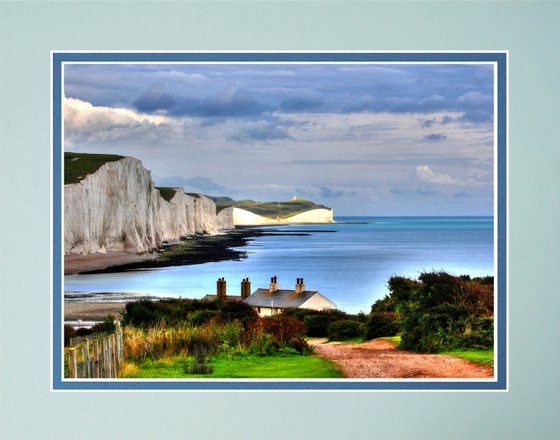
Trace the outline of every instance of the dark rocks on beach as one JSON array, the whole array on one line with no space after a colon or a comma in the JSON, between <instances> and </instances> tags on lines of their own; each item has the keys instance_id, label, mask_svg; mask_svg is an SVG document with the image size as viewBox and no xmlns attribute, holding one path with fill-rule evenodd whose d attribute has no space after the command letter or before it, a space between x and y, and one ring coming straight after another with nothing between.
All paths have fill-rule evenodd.
<instances>
[{"instance_id":1,"label":"dark rocks on beach","mask_svg":"<svg viewBox=\"0 0 560 440\"><path fill-rule=\"evenodd\" d=\"M179 243L166 246L159 250L156 258L93 270L80 272L86 274L113 273L173 266L190 265L229 260L235 261L247 258L247 252L239 249L256 237L263 236L306 236L313 232L335 232L333 231L285 230L245 227L232 230L220 235L191 237L183 240Z\"/></svg>"}]
</instances>

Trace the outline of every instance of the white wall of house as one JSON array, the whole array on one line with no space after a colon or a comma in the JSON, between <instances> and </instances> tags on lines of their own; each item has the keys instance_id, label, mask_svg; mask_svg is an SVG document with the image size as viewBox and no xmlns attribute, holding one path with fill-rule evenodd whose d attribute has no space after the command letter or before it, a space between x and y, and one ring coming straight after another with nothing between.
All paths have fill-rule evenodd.
<instances>
[{"instance_id":1,"label":"white wall of house","mask_svg":"<svg viewBox=\"0 0 560 440\"><path fill-rule=\"evenodd\" d=\"M276 315L280 314L282 311L282 309L275 308L273 309L269 307L254 307L255 311L257 312L260 317L264 317Z\"/></svg>"},{"instance_id":2,"label":"white wall of house","mask_svg":"<svg viewBox=\"0 0 560 440\"><path fill-rule=\"evenodd\" d=\"M305 309L320 310L324 310L335 309L336 307L334 304L327 300L319 294L315 294L317 295L312 296L309 300L302 304L299 308Z\"/></svg>"}]
</instances>

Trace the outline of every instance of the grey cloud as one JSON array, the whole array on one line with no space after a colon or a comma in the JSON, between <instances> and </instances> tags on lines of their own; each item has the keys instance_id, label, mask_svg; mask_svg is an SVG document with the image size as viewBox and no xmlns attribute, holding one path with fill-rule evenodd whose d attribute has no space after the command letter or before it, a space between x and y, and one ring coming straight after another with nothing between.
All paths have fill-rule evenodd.
<instances>
[{"instance_id":1,"label":"grey cloud","mask_svg":"<svg viewBox=\"0 0 560 440\"><path fill-rule=\"evenodd\" d=\"M334 189L328 187L322 186L323 187L319 187L320 193L321 198L334 199L351 195L355 195L356 193L352 191L350 192L339 190L332 190Z\"/></svg>"},{"instance_id":2,"label":"grey cloud","mask_svg":"<svg viewBox=\"0 0 560 440\"><path fill-rule=\"evenodd\" d=\"M250 92L246 89L231 87L213 96L204 98L194 97L185 97L178 99L176 105L170 109L169 113L175 116L180 116L184 115L204 117L242 117L260 114L268 110L268 106L256 100Z\"/></svg>"},{"instance_id":3,"label":"grey cloud","mask_svg":"<svg viewBox=\"0 0 560 440\"><path fill-rule=\"evenodd\" d=\"M240 129L234 134L229 136L228 139L239 143L247 143L256 141L265 142L275 140L289 139L290 137L286 130L266 121L258 121L253 123L250 123Z\"/></svg>"},{"instance_id":4,"label":"grey cloud","mask_svg":"<svg viewBox=\"0 0 560 440\"><path fill-rule=\"evenodd\" d=\"M159 110L165 110L169 109L175 105L175 99L170 94L166 93L163 85L159 84L154 84L147 90L140 95L133 103L135 108L140 111L150 113Z\"/></svg>"},{"instance_id":5,"label":"grey cloud","mask_svg":"<svg viewBox=\"0 0 560 440\"><path fill-rule=\"evenodd\" d=\"M154 180L158 186L175 187L182 187L188 192L197 192L207 194L225 194L227 191L226 187L215 182L209 178L200 176L191 178L186 178L178 176L165 177L153 176Z\"/></svg>"},{"instance_id":6,"label":"grey cloud","mask_svg":"<svg viewBox=\"0 0 560 440\"><path fill-rule=\"evenodd\" d=\"M447 136L437 133L432 133L432 134L424 136L423 139L424 141L431 142L439 142L447 139Z\"/></svg>"}]
</instances>

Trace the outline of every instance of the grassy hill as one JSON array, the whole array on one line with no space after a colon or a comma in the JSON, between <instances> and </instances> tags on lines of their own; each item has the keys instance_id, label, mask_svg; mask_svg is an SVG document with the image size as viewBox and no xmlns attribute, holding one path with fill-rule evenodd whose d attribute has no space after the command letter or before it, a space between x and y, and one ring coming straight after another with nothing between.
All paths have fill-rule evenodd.
<instances>
[{"instance_id":1,"label":"grassy hill","mask_svg":"<svg viewBox=\"0 0 560 440\"><path fill-rule=\"evenodd\" d=\"M218 212L227 207L235 207L246 210L255 214L270 218L286 218L304 212L315 209L331 209L323 205L304 199L298 198L283 202L259 202L249 199L236 201L226 197L212 197L216 204Z\"/></svg>"},{"instance_id":2,"label":"grassy hill","mask_svg":"<svg viewBox=\"0 0 560 440\"><path fill-rule=\"evenodd\" d=\"M156 188L164 199L169 202L175 195L177 190L175 188L167 187L156 187Z\"/></svg>"},{"instance_id":3,"label":"grassy hill","mask_svg":"<svg viewBox=\"0 0 560 440\"><path fill-rule=\"evenodd\" d=\"M124 156L104 154L90 154L80 153L64 152L64 184L70 184L77 183L84 179L86 176L91 174L98 170L103 165L108 162L115 161L122 159Z\"/></svg>"}]
</instances>

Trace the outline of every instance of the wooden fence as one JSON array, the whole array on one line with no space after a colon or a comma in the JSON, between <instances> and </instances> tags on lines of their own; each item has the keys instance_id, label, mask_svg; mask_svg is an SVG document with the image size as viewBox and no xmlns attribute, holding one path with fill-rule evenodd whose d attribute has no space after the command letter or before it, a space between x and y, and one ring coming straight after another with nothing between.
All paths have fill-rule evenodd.
<instances>
[{"instance_id":1,"label":"wooden fence","mask_svg":"<svg viewBox=\"0 0 560 440\"><path fill-rule=\"evenodd\" d=\"M123 349L123 335L121 326L119 321L115 321L116 329L115 333L108 335L97 335L97 339L84 338L76 345L68 348L67 353L68 369L66 377L73 378L117 378L121 370L124 358Z\"/></svg>"}]
</instances>

